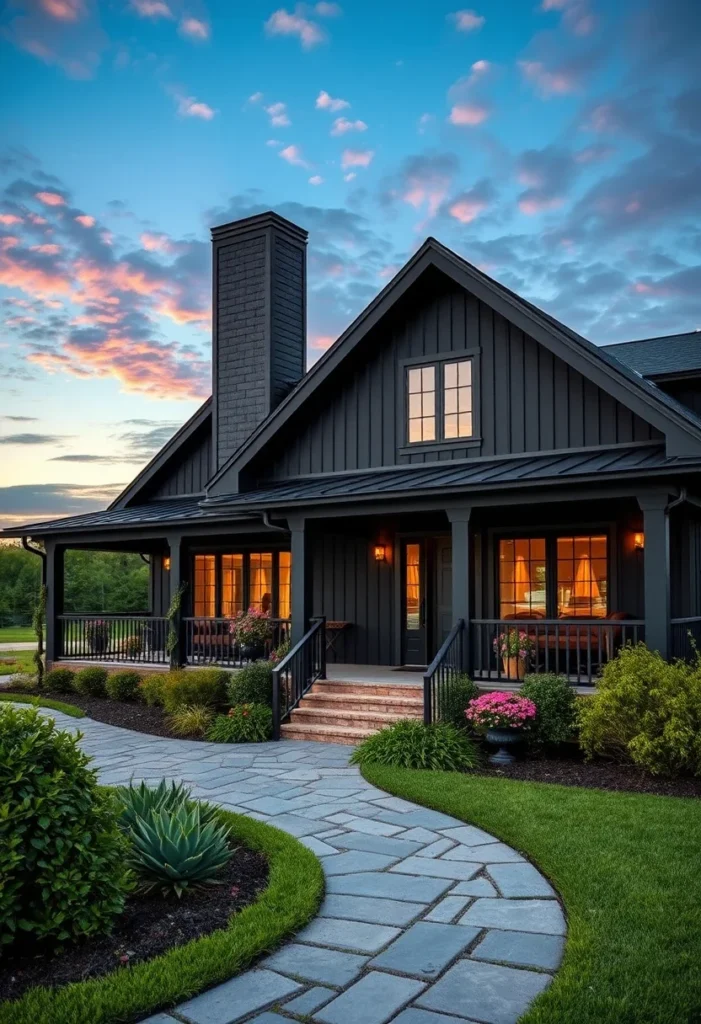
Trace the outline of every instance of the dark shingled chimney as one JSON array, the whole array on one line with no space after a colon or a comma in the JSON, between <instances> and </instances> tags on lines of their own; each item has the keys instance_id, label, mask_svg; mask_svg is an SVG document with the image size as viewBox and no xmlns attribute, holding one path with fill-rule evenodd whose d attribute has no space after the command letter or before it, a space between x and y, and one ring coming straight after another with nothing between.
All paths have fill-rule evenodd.
<instances>
[{"instance_id":1,"label":"dark shingled chimney","mask_svg":"<svg viewBox=\"0 0 701 1024\"><path fill-rule=\"evenodd\" d=\"M269 413L278 405L306 372L306 250L307 232L273 212L262 214L213 228L213 409L215 470L219 469Z\"/></svg>"}]
</instances>

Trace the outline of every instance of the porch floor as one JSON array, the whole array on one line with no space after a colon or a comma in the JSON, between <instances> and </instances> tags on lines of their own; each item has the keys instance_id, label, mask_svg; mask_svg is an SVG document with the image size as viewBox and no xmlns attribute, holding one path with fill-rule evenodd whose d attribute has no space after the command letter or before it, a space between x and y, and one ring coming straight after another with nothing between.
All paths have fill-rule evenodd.
<instances>
[{"instance_id":1,"label":"porch floor","mask_svg":"<svg viewBox=\"0 0 701 1024\"><path fill-rule=\"evenodd\" d=\"M423 686L423 675L421 670L414 671L403 669L396 669L391 666L356 664L327 663L326 677L329 682L348 682L371 685Z\"/></svg>"}]
</instances>

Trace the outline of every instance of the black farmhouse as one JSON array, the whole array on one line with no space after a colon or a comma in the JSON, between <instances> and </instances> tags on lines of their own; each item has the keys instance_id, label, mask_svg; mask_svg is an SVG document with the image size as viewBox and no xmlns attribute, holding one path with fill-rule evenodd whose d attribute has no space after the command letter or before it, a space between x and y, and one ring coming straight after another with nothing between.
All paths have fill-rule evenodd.
<instances>
[{"instance_id":1,"label":"black farmhouse","mask_svg":"<svg viewBox=\"0 0 701 1024\"><path fill-rule=\"evenodd\" d=\"M238 664L243 656L229 624L250 607L270 618L270 646L289 640L293 650L283 663L288 705L332 665L419 668L426 672L428 704L433 680L446 671L466 670L485 684L517 683L523 662L504 655L503 642L514 629L524 636L530 670L561 671L578 684L589 684L624 642L642 640L668 658L689 654L689 637L701 628L701 333L597 347L430 238L315 365L306 372L306 231L271 212L213 228L213 394L107 510L7 531L43 542L47 551L47 659ZM141 552L151 563L151 608L141 616L68 615L62 607L63 553L72 547Z\"/></svg>"}]
</instances>

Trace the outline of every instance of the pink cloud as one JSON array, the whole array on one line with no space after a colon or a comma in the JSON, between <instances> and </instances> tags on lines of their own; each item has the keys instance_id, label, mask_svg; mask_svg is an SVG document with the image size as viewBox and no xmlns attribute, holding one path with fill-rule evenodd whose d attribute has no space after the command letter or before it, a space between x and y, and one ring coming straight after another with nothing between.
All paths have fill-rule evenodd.
<instances>
[{"instance_id":1,"label":"pink cloud","mask_svg":"<svg viewBox=\"0 0 701 1024\"><path fill-rule=\"evenodd\" d=\"M450 205L448 211L451 216L463 224L471 223L488 205L486 201L466 196L455 201Z\"/></svg>"},{"instance_id":2,"label":"pink cloud","mask_svg":"<svg viewBox=\"0 0 701 1024\"><path fill-rule=\"evenodd\" d=\"M92 228L96 222L94 216L82 214L75 217L74 220L81 225L86 228Z\"/></svg>"},{"instance_id":3,"label":"pink cloud","mask_svg":"<svg viewBox=\"0 0 701 1024\"><path fill-rule=\"evenodd\" d=\"M44 244L30 246L30 250L36 252L46 255L58 255L62 249L57 243L46 243Z\"/></svg>"},{"instance_id":4,"label":"pink cloud","mask_svg":"<svg viewBox=\"0 0 701 1024\"><path fill-rule=\"evenodd\" d=\"M303 158L301 150L299 146L292 144L286 147L279 152L279 156L291 165L307 168L309 167L308 162Z\"/></svg>"},{"instance_id":5,"label":"pink cloud","mask_svg":"<svg viewBox=\"0 0 701 1024\"><path fill-rule=\"evenodd\" d=\"M533 216L546 211L558 208L563 204L563 198L556 196L549 197L543 196L525 196L520 199L518 204L519 208L524 215Z\"/></svg>"},{"instance_id":6,"label":"pink cloud","mask_svg":"<svg viewBox=\"0 0 701 1024\"><path fill-rule=\"evenodd\" d=\"M453 106L449 115L448 120L453 124L457 126L476 126L482 123L489 117L490 111L487 106L479 103L462 103Z\"/></svg>"},{"instance_id":7,"label":"pink cloud","mask_svg":"<svg viewBox=\"0 0 701 1024\"><path fill-rule=\"evenodd\" d=\"M41 8L45 13L58 20L72 22L77 21L86 14L85 6L82 0L41 0Z\"/></svg>"},{"instance_id":8,"label":"pink cloud","mask_svg":"<svg viewBox=\"0 0 701 1024\"><path fill-rule=\"evenodd\" d=\"M290 13L284 7L275 11L265 23L265 29L268 35L277 35L298 36L303 49L308 50L325 41L327 37L323 29L315 22L305 17L303 13L304 8L301 4L296 7L294 12Z\"/></svg>"},{"instance_id":9,"label":"pink cloud","mask_svg":"<svg viewBox=\"0 0 701 1024\"><path fill-rule=\"evenodd\" d=\"M484 24L486 19L472 10L460 10L448 16L449 19L453 21L458 31L465 32L471 32L478 31Z\"/></svg>"},{"instance_id":10,"label":"pink cloud","mask_svg":"<svg viewBox=\"0 0 701 1024\"><path fill-rule=\"evenodd\" d=\"M145 17L155 19L164 18L173 19L173 14L168 4L163 0L131 0L131 6L140 17Z\"/></svg>"},{"instance_id":11,"label":"pink cloud","mask_svg":"<svg viewBox=\"0 0 701 1024\"><path fill-rule=\"evenodd\" d=\"M160 233L141 233L140 240L144 249L150 252L155 252L172 253L174 249L170 239L166 234Z\"/></svg>"},{"instance_id":12,"label":"pink cloud","mask_svg":"<svg viewBox=\"0 0 701 1024\"><path fill-rule=\"evenodd\" d=\"M359 150L345 149L342 154L341 161L341 166L343 170L353 167L368 167L372 161L375 152L371 150Z\"/></svg>"},{"instance_id":13,"label":"pink cloud","mask_svg":"<svg viewBox=\"0 0 701 1024\"><path fill-rule=\"evenodd\" d=\"M180 23L179 30L182 35L197 41L205 41L209 39L210 35L210 28L209 24L194 17L184 17Z\"/></svg>"},{"instance_id":14,"label":"pink cloud","mask_svg":"<svg viewBox=\"0 0 701 1024\"><path fill-rule=\"evenodd\" d=\"M35 197L45 205L53 207L66 205L66 201L64 197L58 193L47 191L40 191L35 194Z\"/></svg>"},{"instance_id":15,"label":"pink cloud","mask_svg":"<svg viewBox=\"0 0 701 1024\"><path fill-rule=\"evenodd\" d=\"M545 12L553 11L562 12L564 24L575 34L582 36L590 34L596 26L596 20L589 8L587 0L542 0L540 9Z\"/></svg>"},{"instance_id":16,"label":"pink cloud","mask_svg":"<svg viewBox=\"0 0 701 1024\"><path fill-rule=\"evenodd\" d=\"M556 70L548 70L542 62L536 61L520 61L519 66L525 78L536 87L545 98L554 95L565 95L575 91L578 83L574 75L563 68Z\"/></svg>"},{"instance_id":17,"label":"pink cloud","mask_svg":"<svg viewBox=\"0 0 701 1024\"><path fill-rule=\"evenodd\" d=\"M8 226L23 223L22 218L14 214L0 214L0 224Z\"/></svg>"},{"instance_id":18,"label":"pink cloud","mask_svg":"<svg viewBox=\"0 0 701 1024\"><path fill-rule=\"evenodd\" d=\"M266 113L270 116L270 120L271 126L280 127L290 126L291 122L286 111L286 104L283 102L276 102L264 108Z\"/></svg>"},{"instance_id":19,"label":"pink cloud","mask_svg":"<svg viewBox=\"0 0 701 1024\"><path fill-rule=\"evenodd\" d=\"M0 257L0 284L13 289L17 289L38 298L57 295L68 295L71 288L70 279L60 270L45 269L32 265L20 255L13 258L3 253Z\"/></svg>"},{"instance_id":20,"label":"pink cloud","mask_svg":"<svg viewBox=\"0 0 701 1024\"><path fill-rule=\"evenodd\" d=\"M342 13L342 9L340 5L334 2L325 2L325 0L320 0L320 2L316 3L314 9L319 16L326 17L339 17Z\"/></svg>"},{"instance_id":21,"label":"pink cloud","mask_svg":"<svg viewBox=\"0 0 701 1024\"><path fill-rule=\"evenodd\" d=\"M309 346L316 351L323 352L332 346L336 340L335 337L328 335L315 335L310 339Z\"/></svg>"},{"instance_id":22,"label":"pink cloud","mask_svg":"<svg viewBox=\"0 0 701 1024\"><path fill-rule=\"evenodd\" d=\"M324 183L324 179L319 175L314 175L309 178L309 184L314 186L318 186Z\"/></svg>"},{"instance_id":23,"label":"pink cloud","mask_svg":"<svg viewBox=\"0 0 701 1024\"><path fill-rule=\"evenodd\" d=\"M339 98L332 98L328 92L321 90L315 101L315 108L327 110L332 112L336 112L346 108L350 107L350 103L346 100Z\"/></svg>"},{"instance_id":24,"label":"pink cloud","mask_svg":"<svg viewBox=\"0 0 701 1024\"><path fill-rule=\"evenodd\" d=\"M334 120L330 134L333 136L339 136L353 131L360 132L367 130L367 124L361 120L351 121L344 117L339 117Z\"/></svg>"},{"instance_id":25,"label":"pink cloud","mask_svg":"<svg viewBox=\"0 0 701 1024\"><path fill-rule=\"evenodd\" d=\"M177 96L178 110L178 115L185 117L194 117L206 120L210 120L214 118L216 112L211 106L192 97Z\"/></svg>"}]
</instances>

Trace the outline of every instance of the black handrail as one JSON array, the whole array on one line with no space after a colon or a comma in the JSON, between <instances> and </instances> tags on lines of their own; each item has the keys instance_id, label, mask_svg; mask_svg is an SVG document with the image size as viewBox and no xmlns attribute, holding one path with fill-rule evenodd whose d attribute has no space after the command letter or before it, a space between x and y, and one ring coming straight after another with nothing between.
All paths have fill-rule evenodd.
<instances>
[{"instance_id":1,"label":"black handrail","mask_svg":"<svg viewBox=\"0 0 701 1024\"><path fill-rule=\"evenodd\" d=\"M424 723L428 725L437 720L440 714L441 704L451 683L465 671L464 665L463 648L465 633L465 623L463 619L459 619L452 628L423 677L424 691Z\"/></svg>"},{"instance_id":2,"label":"black handrail","mask_svg":"<svg viewBox=\"0 0 701 1024\"><path fill-rule=\"evenodd\" d=\"M318 679L326 679L326 617L320 617L313 620L313 624L308 631L273 670L273 740L279 740L281 723L299 703L304 695Z\"/></svg>"}]
</instances>

